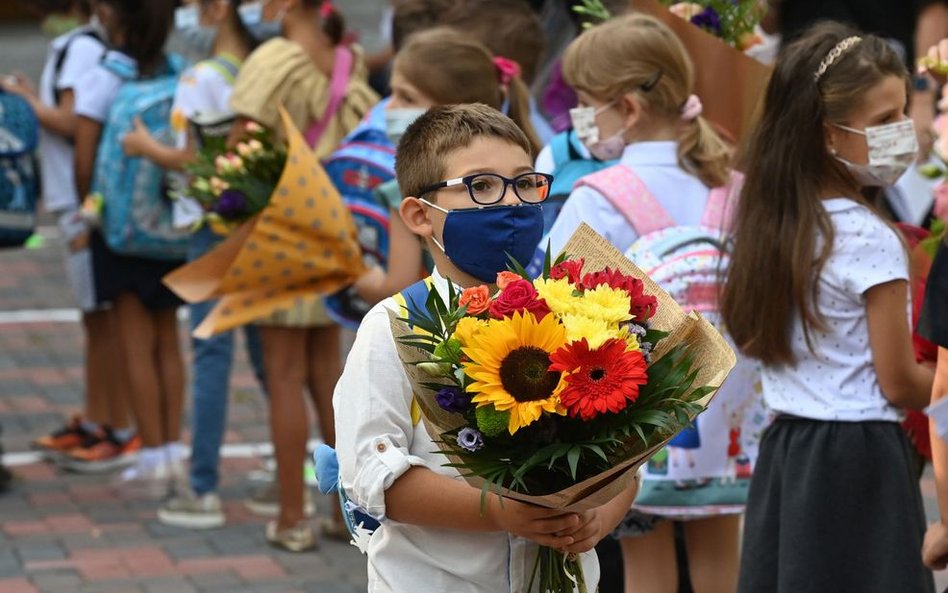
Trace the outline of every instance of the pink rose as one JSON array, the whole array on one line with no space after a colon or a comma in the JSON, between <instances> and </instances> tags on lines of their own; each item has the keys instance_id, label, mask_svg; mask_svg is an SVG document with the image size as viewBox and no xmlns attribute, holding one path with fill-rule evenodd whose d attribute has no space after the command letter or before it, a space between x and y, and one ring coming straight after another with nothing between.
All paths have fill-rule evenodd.
<instances>
[{"instance_id":1,"label":"pink rose","mask_svg":"<svg viewBox=\"0 0 948 593\"><path fill-rule=\"evenodd\" d=\"M550 311L544 300L538 298L538 294L532 283L523 279L519 279L508 284L491 303L489 311L492 317L499 319L512 316L515 312L532 312L539 321Z\"/></svg>"}]
</instances>

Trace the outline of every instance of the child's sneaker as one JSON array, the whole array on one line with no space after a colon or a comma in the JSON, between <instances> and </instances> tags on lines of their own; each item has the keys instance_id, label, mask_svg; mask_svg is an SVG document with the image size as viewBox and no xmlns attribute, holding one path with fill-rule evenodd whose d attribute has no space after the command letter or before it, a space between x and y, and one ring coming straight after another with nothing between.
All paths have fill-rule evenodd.
<instances>
[{"instance_id":1,"label":"child's sneaker","mask_svg":"<svg viewBox=\"0 0 948 593\"><path fill-rule=\"evenodd\" d=\"M172 486L172 471L164 449L160 447L153 448L141 448L133 465L127 468L113 481L113 485L132 496L141 496L151 498L163 498L169 494Z\"/></svg>"},{"instance_id":2,"label":"child's sneaker","mask_svg":"<svg viewBox=\"0 0 948 593\"><path fill-rule=\"evenodd\" d=\"M87 446L76 448L68 452L59 459L59 464L63 469L78 473L107 473L126 467L134 463L141 444L139 437L135 436L122 443L116 440L107 429L104 437L100 437Z\"/></svg>"},{"instance_id":3,"label":"child's sneaker","mask_svg":"<svg viewBox=\"0 0 948 593\"><path fill-rule=\"evenodd\" d=\"M66 425L50 434L35 439L31 444L32 448L41 451L47 459L55 459L74 449L90 446L101 440L101 436L87 431L83 426L83 418L79 415L74 415Z\"/></svg>"},{"instance_id":4,"label":"child's sneaker","mask_svg":"<svg viewBox=\"0 0 948 593\"><path fill-rule=\"evenodd\" d=\"M211 529L220 527L225 524L225 519L220 498L216 493L209 492L199 496L189 490L185 492L174 496L161 506L158 512L158 519L165 524L184 528L197 529Z\"/></svg>"},{"instance_id":5,"label":"child's sneaker","mask_svg":"<svg viewBox=\"0 0 948 593\"><path fill-rule=\"evenodd\" d=\"M266 527L266 537L269 543L275 547L288 551L297 553L315 549L317 546L316 539L313 531L305 521L301 521L294 526L283 530L278 530L277 521L269 521Z\"/></svg>"},{"instance_id":6,"label":"child's sneaker","mask_svg":"<svg viewBox=\"0 0 948 593\"><path fill-rule=\"evenodd\" d=\"M273 518L277 517L280 511L279 498L279 487L278 483L274 481L267 486L256 491L245 502L246 508L255 514L262 517ZM314 517L316 509L314 500L310 491L308 488L304 490L304 515L309 518Z\"/></svg>"}]
</instances>

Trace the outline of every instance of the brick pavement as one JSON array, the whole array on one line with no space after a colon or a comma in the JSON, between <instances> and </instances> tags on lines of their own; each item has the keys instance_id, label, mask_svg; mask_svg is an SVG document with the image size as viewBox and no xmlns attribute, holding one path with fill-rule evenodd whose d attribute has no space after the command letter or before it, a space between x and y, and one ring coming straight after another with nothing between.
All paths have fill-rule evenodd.
<instances>
[{"instance_id":1,"label":"brick pavement","mask_svg":"<svg viewBox=\"0 0 948 593\"><path fill-rule=\"evenodd\" d=\"M317 552L294 555L269 548L263 536L264 521L244 510L243 501L257 484L248 479L248 473L261 468L261 461L254 457L225 459L221 492L229 523L222 529L203 532L167 527L156 521L156 501L126 497L101 476L60 475L51 465L35 462L13 467L18 480L13 491L0 498L0 593L12 593L353 593L365 589L365 559L349 544L324 540ZM58 238L51 232L43 249L0 252L0 417L3 444L14 459L24 460L31 438L54 428L81 405L81 333L76 321L39 321L34 314L27 323L12 320L11 312L26 309L67 310L72 304L62 276ZM242 349L238 348L226 442L231 443L256 443L269 441L265 402L259 394ZM328 511L328 500L318 500L323 515Z\"/></svg>"}]
</instances>

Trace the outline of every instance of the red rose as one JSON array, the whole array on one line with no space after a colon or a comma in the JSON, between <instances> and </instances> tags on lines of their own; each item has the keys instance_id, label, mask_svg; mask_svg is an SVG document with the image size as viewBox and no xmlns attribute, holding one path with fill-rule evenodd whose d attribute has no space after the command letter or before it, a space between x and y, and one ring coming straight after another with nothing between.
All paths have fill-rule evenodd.
<instances>
[{"instance_id":1,"label":"red rose","mask_svg":"<svg viewBox=\"0 0 948 593\"><path fill-rule=\"evenodd\" d=\"M532 312L538 320L550 312L544 300L538 298L538 294L532 283L522 278L509 283L490 304L490 313L494 318L501 319L512 316L516 312Z\"/></svg>"},{"instance_id":2,"label":"red rose","mask_svg":"<svg viewBox=\"0 0 948 593\"><path fill-rule=\"evenodd\" d=\"M570 283L578 286L582 278L582 269L584 265L584 258L573 260L568 259L552 267L550 271L550 279L557 280L567 278Z\"/></svg>"},{"instance_id":3,"label":"red rose","mask_svg":"<svg viewBox=\"0 0 948 593\"><path fill-rule=\"evenodd\" d=\"M655 314L658 304L657 298L651 295L642 294L631 299L632 304L630 312L634 317L634 322L639 325L643 324L651 318Z\"/></svg>"}]
</instances>

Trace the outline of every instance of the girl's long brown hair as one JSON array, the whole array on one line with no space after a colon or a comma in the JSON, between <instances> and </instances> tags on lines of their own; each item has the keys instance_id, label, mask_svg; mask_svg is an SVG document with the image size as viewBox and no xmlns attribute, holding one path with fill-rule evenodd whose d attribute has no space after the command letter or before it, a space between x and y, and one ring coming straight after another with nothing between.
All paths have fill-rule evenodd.
<instances>
[{"instance_id":1,"label":"girl's long brown hair","mask_svg":"<svg viewBox=\"0 0 948 593\"><path fill-rule=\"evenodd\" d=\"M514 77L506 87L500 83L500 74L493 61L493 55L483 44L450 28L440 27L412 35L396 57L396 68L411 84L440 105L482 103L500 111L506 98L509 106L508 115L529 138L535 157L542 146L530 121L529 91L520 76Z\"/></svg>"},{"instance_id":2,"label":"girl's long brown hair","mask_svg":"<svg viewBox=\"0 0 948 593\"><path fill-rule=\"evenodd\" d=\"M839 42L858 33L844 25L825 23L814 26L804 36L786 48L778 60L766 92L764 112L747 150L745 182L736 213L731 259L721 301L721 313L729 333L743 353L771 366L793 365L796 361L790 339L795 317L802 320L807 346L812 350L811 332L824 329L824 318L815 306L821 271L832 251L834 235L832 223L821 201L828 189L865 203L851 175L828 151L825 126L830 122L845 122L852 110L860 105L867 90L891 75L907 80L907 70L897 55L882 39L864 34L860 43L843 52L817 81L813 78L822 61Z\"/></svg>"}]
</instances>

